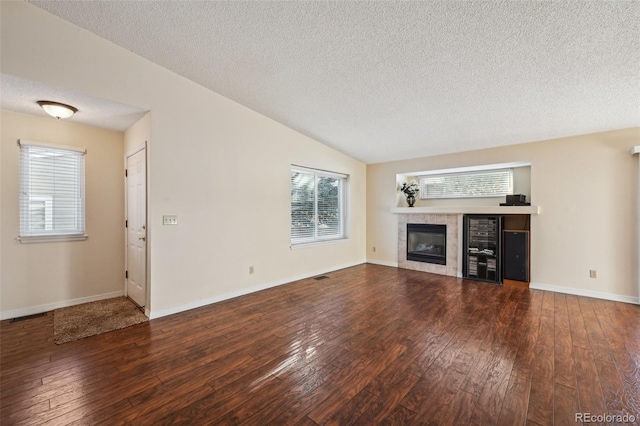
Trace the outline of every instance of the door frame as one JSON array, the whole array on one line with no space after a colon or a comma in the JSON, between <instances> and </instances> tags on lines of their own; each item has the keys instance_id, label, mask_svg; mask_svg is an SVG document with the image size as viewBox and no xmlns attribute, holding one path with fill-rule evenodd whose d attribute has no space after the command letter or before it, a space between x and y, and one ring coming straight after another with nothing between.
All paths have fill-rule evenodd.
<instances>
[{"instance_id":1,"label":"door frame","mask_svg":"<svg viewBox=\"0 0 640 426\"><path fill-rule=\"evenodd\" d=\"M147 140L130 151L125 153L124 158L125 179L124 180L124 220L128 221L128 193L127 172L128 158L144 150L145 152L145 211L146 233L145 268L145 316L150 317L150 281L149 277L150 267L150 238L151 232L149 220L149 176ZM124 295L128 298L128 280L126 273L128 270L128 229L125 225L124 230L125 236L124 241L125 245L124 256L125 270L123 274L124 280Z\"/></svg>"}]
</instances>

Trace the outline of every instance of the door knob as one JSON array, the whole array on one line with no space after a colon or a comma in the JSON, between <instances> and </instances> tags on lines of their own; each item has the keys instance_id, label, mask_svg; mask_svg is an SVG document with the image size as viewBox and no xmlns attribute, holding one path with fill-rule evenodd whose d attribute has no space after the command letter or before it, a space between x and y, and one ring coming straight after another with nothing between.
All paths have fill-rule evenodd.
<instances>
[{"instance_id":1,"label":"door knob","mask_svg":"<svg viewBox=\"0 0 640 426\"><path fill-rule=\"evenodd\" d=\"M146 241L146 237L139 237L139 240Z\"/></svg>"}]
</instances>

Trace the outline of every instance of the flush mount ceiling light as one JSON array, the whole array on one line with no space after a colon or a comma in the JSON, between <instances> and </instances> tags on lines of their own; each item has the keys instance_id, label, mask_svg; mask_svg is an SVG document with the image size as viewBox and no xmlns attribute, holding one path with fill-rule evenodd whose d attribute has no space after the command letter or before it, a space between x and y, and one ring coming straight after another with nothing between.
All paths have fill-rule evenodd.
<instances>
[{"instance_id":1,"label":"flush mount ceiling light","mask_svg":"<svg viewBox=\"0 0 640 426\"><path fill-rule=\"evenodd\" d=\"M61 103L50 101L37 101L38 104L43 108L45 112L54 117L58 119L63 118L67 118L71 117L74 113L78 111L75 107Z\"/></svg>"}]
</instances>

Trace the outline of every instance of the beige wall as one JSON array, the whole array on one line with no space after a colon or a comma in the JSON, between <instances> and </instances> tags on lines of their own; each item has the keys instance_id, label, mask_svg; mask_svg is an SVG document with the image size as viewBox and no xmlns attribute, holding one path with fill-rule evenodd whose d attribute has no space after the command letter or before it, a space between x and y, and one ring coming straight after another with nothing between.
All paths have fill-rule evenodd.
<instances>
[{"instance_id":1,"label":"beige wall","mask_svg":"<svg viewBox=\"0 0 640 426\"><path fill-rule=\"evenodd\" d=\"M124 148L125 156L129 156L138 151L141 147L146 146L148 148L151 136L151 113L147 113L146 115L124 132Z\"/></svg>"},{"instance_id":2,"label":"beige wall","mask_svg":"<svg viewBox=\"0 0 640 426\"><path fill-rule=\"evenodd\" d=\"M389 211L397 202L396 173L519 161L531 161L531 203L541 206L541 214L531 217L531 283L638 298L638 249L636 240L638 203L637 196L638 161L630 154L632 148L640 139L640 128L629 129L462 153L371 165L367 166L367 256L370 261L389 264L397 263L397 217ZM597 269L598 279L589 278L589 269Z\"/></svg>"},{"instance_id":3,"label":"beige wall","mask_svg":"<svg viewBox=\"0 0 640 426\"><path fill-rule=\"evenodd\" d=\"M2 2L1 66L3 73L151 110L151 138L148 159L150 170L149 190L150 274L150 304L152 316L161 315L228 296L365 261L366 217L366 165L271 120L24 2ZM291 163L350 174L350 238L347 242L295 250L289 248L290 221L289 179ZM161 226L162 215L178 215L178 226ZM256 274L248 275L249 266L254 266Z\"/></svg>"},{"instance_id":4,"label":"beige wall","mask_svg":"<svg viewBox=\"0 0 640 426\"><path fill-rule=\"evenodd\" d=\"M0 263L2 290L1 310L4 317L14 311L27 310L34 307L55 305L76 299L123 292L124 250L123 226L123 133L39 117L2 111L1 146L1 160L2 232L0 241L2 252ZM19 148L16 142L20 139L25 139L64 145L83 147L87 149L85 170L86 200L86 231L89 237L84 241L21 244L16 239L19 232Z\"/></svg>"}]
</instances>

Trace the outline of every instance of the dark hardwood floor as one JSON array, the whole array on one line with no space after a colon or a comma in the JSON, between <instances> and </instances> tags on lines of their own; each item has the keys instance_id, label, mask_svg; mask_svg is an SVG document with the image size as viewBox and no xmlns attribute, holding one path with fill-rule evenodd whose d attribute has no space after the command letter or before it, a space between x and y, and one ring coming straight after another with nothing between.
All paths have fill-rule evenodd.
<instances>
[{"instance_id":1,"label":"dark hardwood floor","mask_svg":"<svg viewBox=\"0 0 640 426\"><path fill-rule=\"evenodd\" d=\"M640 306L547 292L500 286L375 265L362 265L331 273L323 280L308 279L60 346L53 343L53 314L17 323L1 322L1 396L0 425L70 424L79 425L103 424L156 425L174 424L327 425L419 424L452 425L575 425L575 413L640 415Z\"/></svg>"}]
</instances>

